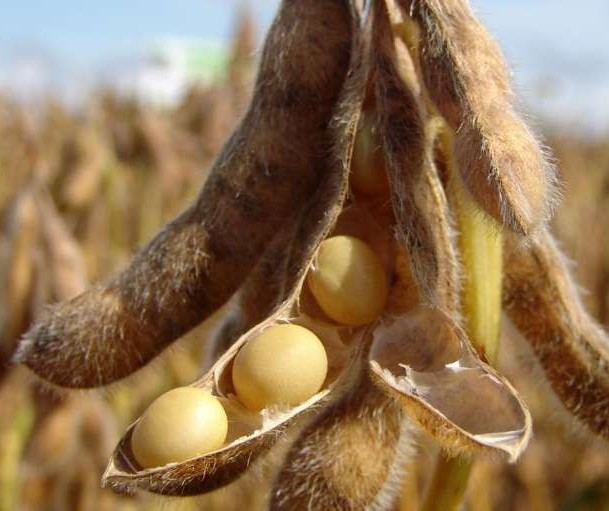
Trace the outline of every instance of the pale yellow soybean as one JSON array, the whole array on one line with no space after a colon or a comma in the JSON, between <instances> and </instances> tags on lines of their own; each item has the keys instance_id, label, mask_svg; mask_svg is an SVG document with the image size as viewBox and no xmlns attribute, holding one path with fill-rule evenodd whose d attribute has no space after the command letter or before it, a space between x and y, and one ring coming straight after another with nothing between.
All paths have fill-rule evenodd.
<instances>
[{"instance_id":1,"label":"pale yellow soybean","mask_svg":"<svg viewBox=\"0 0 609 511\"><path fill-rule=\"evenodd\" d=\"M256 411L273 406L295 406L305 401L317 393L323 385L327 373L328 363L325 349L321 341L313 332L299 325L288 324L272 325L245 344L235 357L232 373L233 382L238 399L248 408Z\"/></svg>"},{"instance_id":2,"label":"pale yellow soybean","mask_svg":"<svg viewBox=\"0 0 609 511\"><path fill-rule=\"evenodd\" d=\"M355 140L351 168L350 181L352 186L356 191L361 192L367 195L378 195L388 192L389 186L385 162L381 145L375 132L373 122L372 115L363 113Z\"/></svg>"},{"instance_id":3,"label":"pale yellow soybean","mask_svg":"<svg viewBox=\"0 0 609 511\"><path fill-rule=\"evenodd\" d=\"M173 462L178 462L214 451L222 446L227 436L228 424L227 415L220 401L206 390L193 387L180 387L169 391L158 398L148 407L134 429L131 440L132 451L137 461L145 468L160 466Z\"/></svg>"},{"instance_id":4,"label":"pale yellow soybean","mask_svg":"<svg viewBox=\"0 0 609 511\"><path fill-rule=\"evenodd\" d=\"M307 283L320 308L332 319L340 323L353 326L359 326L370 322L379 317L386 305L388 294L388 283L385 270L380 259L366 243L354 237L341 235L326 239L321 245L307 277Z\"/></svg>"}]
</instances>

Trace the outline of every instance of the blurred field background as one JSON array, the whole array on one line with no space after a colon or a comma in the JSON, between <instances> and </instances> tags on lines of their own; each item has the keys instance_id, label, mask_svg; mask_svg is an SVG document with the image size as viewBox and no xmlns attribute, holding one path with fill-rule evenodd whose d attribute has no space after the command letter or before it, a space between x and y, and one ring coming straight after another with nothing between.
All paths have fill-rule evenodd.
<instances>
[{"instance_id":1,"label":"blurred field background","mask_svg":"<svg viewBox=\"0 0 609 511\"><path fill-rule=\"evenodd\" d=\"M169 388L191 382L202 369L206 324L182 340L151 367L106 391L69 393L44 387L21 368L9 366L15 345L45 304L67 299L94 282L115 274L161 225L179 212L196 194L213 159L246 108L253 79L261 30L246 9L236 10L230 42L219 51L192 52L194 73L178 96L167 90L126 94L115 88L97 87L77 108L59 97L38 98L34 109L6 90L0 98L0 511L124 510L259 509L265 498L263 472L203 499L160 499L148 496L120 497L98 487L101 474L120 434L156 396ZM465 506L472 511L510 510L609 510L609 448L571 423L540 379L522 344L507 325L499 366L524 395L535 417L535 438L522 460L512 467L487 461L476 463ZM564 196L554 221L554 229L568 255L576 262L575 269L590 311L609 327L609 134L596 126L586 130L585 115L579 127L571 130L549 118L543 125L544 136L554 153L564 181ZM400 510L415 510L435 446L421 445L421 455L405 480Z\"/></svg>"}]
</instances>

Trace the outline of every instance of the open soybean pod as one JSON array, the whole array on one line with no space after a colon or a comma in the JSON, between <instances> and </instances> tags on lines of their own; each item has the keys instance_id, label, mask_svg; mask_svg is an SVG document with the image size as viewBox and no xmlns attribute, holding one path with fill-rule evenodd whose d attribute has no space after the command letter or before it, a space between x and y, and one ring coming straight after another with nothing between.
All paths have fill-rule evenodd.
<instances>
[{"instance_id":1,"label":"open soybean pod","mask_svg":"<svg viewBox=\"0 0 609 511\"><path fill-rule=\"evenodd\" d=\"M104 484L120 492L129 492L138 489L169 495L193 495L209 491L229 483L242 474L256 458L273 446L285 429L325 399L332 388L337 385L339 376L349 365L351 357L348 347L341 340L338 334L322 327L316 328L315 323L301 316L298 320L291 319L289 324L304 325L322 341L328 357L329 367L328 375L320 390L307 400L295 406L280 406L264 408L258 411L249 409L238 399L231 376L234 360L238 353L262 331L278 324L286 324L291 315L289 307L282 309L239 339L218 361L205 376L192 385L207 390L220 401L228 417L228 434L223 446L206 454L182 461L151 468L142 468L134 455L131 445L132 436L138 422L130 426L117 447L103 478ZM167 431L168 435L180 435L180 424L175 424L176 431Z\"/></svg>"},{"instance_id":2,"label":"open soybean pod","mask_svg":"<svg viewBox=\"0 0 609 511\"><path fill-rule=\"evenodd\" d=\"M351 73L344 87L335 113L333 162L334 170L324 176L314 196L290 226L278 232L244 285L244 295L253 300L255 290L266 295L260 300L272 310L267 318L242 335L194 386L205 389L220 400L228 416L229 429L225 443L218 449L193 458L153 468L142 468L134 455L130 442L138 421L130 426L116 448L103 479L104 484L120 492L129 492L141 489L168 495L186 495L202 493L227 484L237 477L259 456L273 445L285 428L327 399L328 394L349 380L349 371L362 349L358 333L347 327L338 327L322 317L313 320L306 312L315 306L304 296L305 278L320 244L333 228L345 201L350 155L364 92L366 73L361 51L355 51L351 66ZM302 326L314 333L324 346L328 362L327 375L319 390L305 401L293 406L282 405L265 407L259 410L248 409L237 399L233 369L237 356L270 328L288 324ZM362 44L360 31L355 31L353 44ZM343 233L358 227L345 227ZM352 225L367 225L363 220ZM351 10L353 20L360 20ZM387 251L386 247L379 247L380 252Z\"/></svg>"},{"instance_id":3,"label":"open soybean pod","mask_svg":"<svg viewBox=\"0 0 609 511\"><path fill-rule=\"evenodd\" d=\"M395 254L390 231L383 229L365 209L353 206L344 209L339 217L324 217L328 223L319 223L319 228L304 239L293 234L300 231L296 227L289 236L278 238L277 247L289 246L294 259L290 262L270 259L262 261L251 276L251 280L266 279L264 275L269 267L274 268L278 306L272 314L239 338L194 386L206 390L219 399L228 417L228 434L224 445L219 449L191 459L154 468L144 468L139 464L131 446L132 437L138 423L131 425L117 447L104 476L104 484L118 491L128 492L140 489L171 495L185 495L203 493L229 483L247 469L251 463L274 445L286 428L324 406L326 420L315 421L308 429L313 438L325 437L328 427L338 436L347 422L362 433L377 430L379 424L385 433L386 461L391 465L395 460L395 448L401 440L402 413L396 401L379 391L372 383L366 373L366 353L370 344L370 329L378 322L356 327L337 324L321 311L308 291L305 279L315 260L321 243L328 236L352 236L364 240L378 253L386 275L392 274ZM305 401L291 406L248 407L243 404L235 384L235 361L240 354L264 334L279 325L298 325L313 333L323 343L328 363L327 375L320 389ZM327 209L326 200L337 200L344 191L344 187L335 187L344 177L336 173L319 195L319 202L304 216L308 222ZM371 479L365 497L373 500L382 489L386 477ZM293 378L296 384L311 368L303 365ZM269 362L260 369L273 372L273 353L268 353ZM285 478L288 485L298 484L292 478ZM370 439L360 446L365 453ZM334 479L328 478L325 484L337 483ZM349 485L343 472L342 479L344 485ZM383 412L371 411L378 407L383 408ZM287 296L281 294L288 285ZM329 192L332 187L339 195ZM331 464L333 457L324 460ZM333 443L328 449L337 448ZM390 470L384 467L383 474Z\"/></svg>"}]
</instances>

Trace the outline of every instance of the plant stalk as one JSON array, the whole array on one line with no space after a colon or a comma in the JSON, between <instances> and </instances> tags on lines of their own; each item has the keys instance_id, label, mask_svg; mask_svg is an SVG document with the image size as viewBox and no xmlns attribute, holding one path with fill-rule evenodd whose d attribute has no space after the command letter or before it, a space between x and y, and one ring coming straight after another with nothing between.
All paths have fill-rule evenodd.
<instances>
[{"instance_id":1,"label":"plant stalk","mask_svg":"<svg viewBox=\"0 0 609 511\"><path fill-rule=\"evenodd\" d=\"M468 197L468 193L456 173L452 171L453 195L457 211L461 253L464 277L462 300L465 328L470 339L483 360L492 365L496 363L500 330L501 311L502 261L502 238L500 228L497 223L478 207L476 203ZM449 457L444 453L440 453L422 511L451 511L459 509L464 498L470 472L474 462L473 458L459 457Z\"/></svg>"}]
</instances>

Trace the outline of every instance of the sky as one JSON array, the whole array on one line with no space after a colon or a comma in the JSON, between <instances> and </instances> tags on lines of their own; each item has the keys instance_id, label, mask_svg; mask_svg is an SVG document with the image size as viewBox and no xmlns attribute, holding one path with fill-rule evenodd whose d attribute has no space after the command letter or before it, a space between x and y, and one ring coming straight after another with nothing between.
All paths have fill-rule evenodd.
<instances>
[{"instance_id":1,"label":"sky","mask_svg":"<svg viewBox=\"0 0 609 511\"><path fill-rule=\"evenodd\" d=\"M235 11L243 1L233 0L111 0L84 2L73 0L21 0L17 2L5 1L0 7L0 47L17 47L39 46L79 64L108 58L141 48L158 37L176 35L214 39L227 39L230 35ZM271 21L278 3L273 0L253 0L248 3L262 27L266 27Z\"/></svg>"},{"instance_id":2,"label":"sky","mask_svg":"<svg viewBox=\"0 0 609 511\"><path fill-rule=\"evenodd\" d=\"M73 0L23 0L12 2L7 0L0 5L0 87L13 84L15 90L23 89L23 82L16 82L14 68L3 71L1 62L13 62L21 57L35 54L49 65L56 68L59 75L67 75L77 69L83 83L93 79L94 71L108 64L140 54L162 37L193 37L222 42L230 36L236 10L245 0L111 0L84 2ZM517 88L525 104L532 107L539 117L595 132L609 131L609 29L609 0L471 0L474 9L501 44L512 67ZM257 19L261 35L271 22L279 0L253 0L248 3ZM26 83L35 86L39 76L26 66L24 73Z\"/></svg>"}]
</instances>

